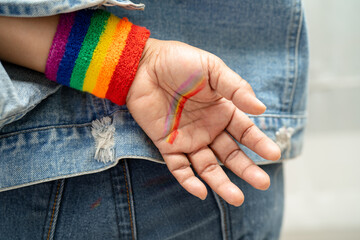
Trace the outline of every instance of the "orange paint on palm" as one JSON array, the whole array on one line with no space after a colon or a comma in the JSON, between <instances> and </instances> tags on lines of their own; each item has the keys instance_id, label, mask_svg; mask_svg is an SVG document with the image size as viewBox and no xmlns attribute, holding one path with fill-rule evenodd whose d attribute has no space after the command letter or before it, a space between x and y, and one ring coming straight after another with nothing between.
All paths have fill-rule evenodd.
<instances>
[{"instance_id":1,"label":"orange paint on palm","mask_svg":"<svg viewBox=\"0 0 360 240\"><path fill-rule=\"evenodd\" d=\"M176 93L180 93L181 97L177 102L176 100L176 96L173 97L173 104L171 104L169 109L172 109L172 111L169 111L166 127L170 123L168 122L169 120L170 112L173 112L173 116L172 124L170 130L167 130L168 133L170 133L167 138L167 142L171 144L173 143L178 135L179 134L178 129L180 123L182 112L187 101L189 99L195 95L199 92L204 88L206 84L205 77L201 77L199 81L193 81L194 77L194 75L193 75L184 83L185 84L179 87L180 91L176 91ZM187 92L182 93L181 94L181 90L185 90Z\"/></svg>"}]
</instances>

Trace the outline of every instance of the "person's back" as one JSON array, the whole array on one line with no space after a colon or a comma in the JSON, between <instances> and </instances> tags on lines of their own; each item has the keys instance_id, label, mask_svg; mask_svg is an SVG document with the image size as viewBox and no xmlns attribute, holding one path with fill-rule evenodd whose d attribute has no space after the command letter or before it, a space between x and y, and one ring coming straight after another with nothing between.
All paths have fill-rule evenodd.
<instances>
[{"instance_id":1,"label":"person's back","mask_svg":"<svg viewBox=\"0 0 360 240\"><path fill-rule=\"evenodd\" d=\"M283 203L283 189L282 164L268 161L241 145L241 149L258 164L268 164L261 167L271 177L272 185L265 193L253 188L225 167L226 175L245 193L246 201L240 208L232 207L213 191L203 202L184 191L162 162L164 154L161 148L159 152L147 135L149 130L142 125L132 104L120 106L99 98L47 82L42 74L8 63L3 63L6 72L1 80L9 86L4 96L15 96L26 89L23 102L33 104L16 104L9 106L9 97L0 100L7 100L8 107L12 112L1 119L3 124L0 130L0 190L11 190L0 194L1 216L7 216L7 223L18 226L13 229L2 220L0 231L6 236L16 236L29 238L48 237L78 239L86 238L101 239L125 238L154 239L176 238L181 239L237 239L243 237L254 239L277 239L280 231ZM182 41L215 54L237 73L249 82L258 98L268 106L264 115L250 117L261 130L281 147L283 159L293 158L300 154L305 123L307 56L306 32L300 1L284 1L271 4L267 1L256 2L250 1L204 1L188 2L182 1L146 2L146 11L130 11L114 7L106 9L120 17L126 17L135 24L144 26L151 30L153 38ZM94 156L102 139L95 137L104 130L113 140L111 147L112 158L98 162ZM221 162L218 152L233 144L227 142L225 135L219 134L217 144L209 144ZM21 225L13 209L19 209L26 214ZM27 205L22 204L24 196L31 196L33 200ZM222 118L221 111L217 111L217 118ZM167 110L170 103L163 102ZM179 57L179 65L184 61ZM16 230L23 226L23 231Z\"/></svg>"}]
</instances>

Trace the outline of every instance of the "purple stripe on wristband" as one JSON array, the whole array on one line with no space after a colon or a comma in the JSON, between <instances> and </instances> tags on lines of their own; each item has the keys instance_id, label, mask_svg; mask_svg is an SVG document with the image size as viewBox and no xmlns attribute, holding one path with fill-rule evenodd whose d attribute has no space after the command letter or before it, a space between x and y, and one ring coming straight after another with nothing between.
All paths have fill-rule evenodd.
<instances>
[{"instance_id":1,"label":"purple stripe on wristband","mask_svg":"<svg viewBox=\"0 0 360 240\"><path fill-rule=\"evenodd\" d=\"M60 15L57 31L54 37L52 45L50 49L47 61L45 72L46 77L52 81L56 81L57 73L59 66L66 49L66 45L71 31L71 29L74 23L76 12L69 13Z\"/></svg>"}]
</instances>

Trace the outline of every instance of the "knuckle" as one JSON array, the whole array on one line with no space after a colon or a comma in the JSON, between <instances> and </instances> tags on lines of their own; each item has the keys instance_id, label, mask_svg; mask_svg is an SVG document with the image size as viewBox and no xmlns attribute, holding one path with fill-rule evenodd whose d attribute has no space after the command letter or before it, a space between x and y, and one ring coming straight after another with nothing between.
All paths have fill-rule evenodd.
<instances>
[{"instance_id":1,"label":"knuckle","mask_svg":"<svg viewBox=\"0 0 360 240\"><path fill-rule=\"evenodd\" d=\"M201 170L200 168L199 175L201 176L215 171L219 166L217 163L210 163L206 164Z\"/></svg>"},{"instance_id":2,"label":"knuckle","mask_svg":"<svg viewBox=\"0 0 360 240\"><path fill-rule=\"evenodd\" d=\"M255 125L254 123L250 123L252 124L244 130L240 137L239 142L242 144L244 144L247 140L250 135L251 137L251 135L254 130Z\"/></svg>"},{"instance_id":3,"label":"knuckle","mask_svg":"<svg viewBox=\"0 0 360 240\"><path fill-rule=\"evenodd\" d=\"M234 90L231 94L230 98L229 99L233 101L235 97L236 94L241 91L241 88L238 88Z\"/></svg>"},{"instance_id":4,"label":"knuckle","mask_svg":"<svg viewBox=\"0 0 360 240\"><path fill-rule=\"evenodd\" d=\"M190 168L190 166L184 165L180 165L172 169L170 169L171 174L174 176L181 185L185 184L193 175L192 171Z\"/></svg>"},{"instance_id":5,"label":"knuckle","mask_svg":"<svg viewBox=\"0 0 360 240\"><path fill-rule=\"evenodd\" d=\"M253 93L253 92L252 88L249 83L245 80L241 78L240 77L240 82L239 82L237 87L231 94L231 95L230 99L233 100L236 98L236 95L243 96L243 95L248 93L249 91L252 95Z\"/></svg>"},{"instance_id":6,"label":"knuckle","mask_svg":"<svg viewBox=\"0 0 360 240\"><path fill-rule=\"evenodd\" d=\"M252 148L255 149L257 145L265 139L265 137L263 136L259 136L261 137L256 138L254 142L253 140Z\"/></svg>"},{"instance_id":7,"label":"knuckle","mask_svg":"<svg viewBox=\"0 0 360 240\"><path fill-rule=\"evenodd\" d=\"M256 166L255 164L251 163L245 167L239 174L239 175L241 178L245 178L246 173L253 167Z\"/></svg>"},{"instance_id":8,"label":"knuckle","mask_svg":"<svg viewBox=\"0 0 360 240\"><path fill-rule=\"evenodd\" d=\"M228 166L233 160L238 158L238 156L243 152L239 149L235 149L229 153L224 160L223 163L226 166Z\"/></svg>"},{"instance_id":9,"label":"knuckle","mask_svg":"<svg viewBox=\"0 0 360 240\"><path fill-rule=\"evenodd\" d=\"M208 54L206 58L208 73L209 76L211 76L209 82L211 88L214 89L218 89L219 80L221 75L221 64L219 64L219 59L221 62L221 59L220 59L215 56L211 54Z\"/></svg>"},{"instance_id":10,"label":"knuckle","mask_svg":"<svg viewBox=\"0 0 360 240\"><path fill-rule=\"evenodd\" d=\"M240 77L239 88L243 90L243 91L245 90L247 92L251 92L252 94L253 90L250 84L244 79Z\"/></svg>"},{"instance_id":11,"label":"knuckle","mask_svg":"<svg viewBox=\"0 0 360 240\"><path fill-rule=\"evenodd\" d=\"M265 135L263 134L258 134L258 130L259 131L255 124L252 123L243 133L240 138L240 143L248 146L252 149L253 149L261 142L265 139Z\"/></svg>"},{"instance_id":12,"label":"knuckle","mask_svg":"<svg viewBox=\"0 0 360 240\"><path fill-rule=\"evenodd\" d=\"M180 171L185 170L190 166L187 165L181 165L177 166L171 169L170 170L171 173L175 174Z\"/></svg>"}]
</instances>

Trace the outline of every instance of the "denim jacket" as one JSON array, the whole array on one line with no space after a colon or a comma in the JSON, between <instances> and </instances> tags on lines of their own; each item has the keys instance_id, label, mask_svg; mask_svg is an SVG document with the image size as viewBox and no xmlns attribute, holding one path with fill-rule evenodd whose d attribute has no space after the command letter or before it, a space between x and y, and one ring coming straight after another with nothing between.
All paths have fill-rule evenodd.
<instances>
[{"instance_id":1,"label":"denim jacket","mask_svg":"<svg viewBox=\"0 0 360 240\"><path fill-rule=\"evenodd\" d=\"M144 9L144 5L120 0L103 1L97 0L31 0L27 1L13 0L0 0L0 15L29 17L50 15L102 6L119 17L127 17L135 24L144 26L151 30L153 38L182 41L213 53L223 59L226 64L249 82L260 100L267 104L267 111L261 116L250 116L256 125L278 144L282 150L282 160L296 157L301 153L306 117L308 53L307 37L303 11L300 0L244 0L240 1L234 0L225 1L217 0L182 1L174 0L163 1L157 0L144 0L146 11L129 11L129 9ZM7 190L56 179L98 172L112 167L122 158L140 158L163 163L161 156L151 141L136 123L125 106L118 106L108 101L48 81L43 74L11 64L2 62L0 71L0 191ZM241 147L257 164L265 164L269 163L242 145ZM111 141L106 147L98 146L104 131ZM98 161L100 154L102 161Z\"/></svg>"}]
</instances>

